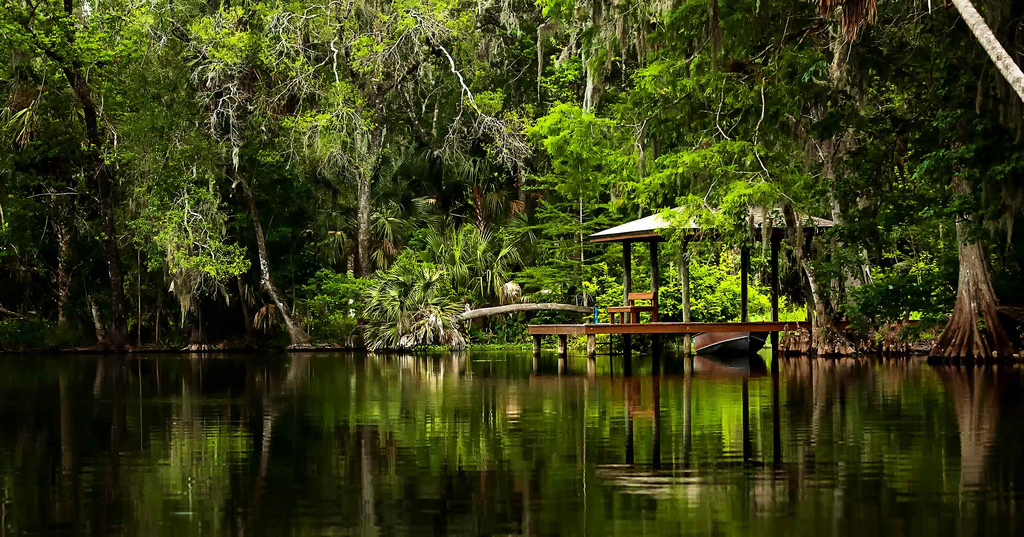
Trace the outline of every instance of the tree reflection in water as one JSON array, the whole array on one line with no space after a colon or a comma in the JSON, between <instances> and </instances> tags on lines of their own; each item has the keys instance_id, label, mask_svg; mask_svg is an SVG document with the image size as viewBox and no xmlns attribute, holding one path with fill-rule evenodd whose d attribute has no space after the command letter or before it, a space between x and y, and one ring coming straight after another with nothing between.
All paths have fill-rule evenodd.
<instances>
[{"instance_id":1,"label":"tree reflection in water","mask_svg":"<svg viewBox=\"0 0 1024 537\"><path fill-rule=\"evenodd\" d=\"M1023 430L1019 370L932 368L916 361L782 359L774 362L724 363L703 358L633 356L628 377L621 360L570 355L559 372L557 357L515 352L465 353L427 356L331 354L90 357L7 357L0 365L0 498L4 533L173 534L486 534L501 533L690 534L899 533L904 531L1012 533Z\"/></svg>"}]
</instances>

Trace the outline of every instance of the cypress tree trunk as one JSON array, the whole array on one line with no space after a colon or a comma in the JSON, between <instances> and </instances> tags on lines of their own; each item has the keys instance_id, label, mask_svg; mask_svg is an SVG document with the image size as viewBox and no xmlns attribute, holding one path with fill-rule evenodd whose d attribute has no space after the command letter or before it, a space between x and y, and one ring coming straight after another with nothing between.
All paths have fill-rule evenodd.
<instances>
[{"instance_id":1,"label":"cypress tree trunk","mask_svg":"<svg viewBox=\"0 0 1024 537\"><path fill-rule=\"evenodd\" d=\"M992 276L984 246L981 240L966 242L966 221L962 220L956 223L959 255L959 272L957 296L952 316L931 351L930 356L934 358L956 359L967 358L1005 357L1013 354L1012 344L1000 321L997 312L998 302L992 286ZM954 189L960 195L969 193L969 187L963 179L955 178Z\"/></svg>"}]
</instances>

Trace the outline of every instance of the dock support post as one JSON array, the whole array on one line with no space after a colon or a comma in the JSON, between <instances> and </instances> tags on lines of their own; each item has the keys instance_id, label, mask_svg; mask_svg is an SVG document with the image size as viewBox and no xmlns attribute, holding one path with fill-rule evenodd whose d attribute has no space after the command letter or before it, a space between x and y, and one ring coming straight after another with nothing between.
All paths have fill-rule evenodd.
<instances>
[{"instance_id":1,"label":"dock support post","mask_svg":"<svg viewBox=\"0 0 1024 537\"><path fill-rule=\"evenodd\" d=\"M542 340L542 336L538 335L533 335L533 356L538 358L541 354Z\"/></svg>"},{"instance_id":2,"label":"dock support post","mask_svg":"<svg viewBox=\"0 0 1024 537\"><path fill-rule=\"evenodd\" d=\"M557 349L558 355L560 359L564 358L567 354L567 335L563 334L558 334L558 345Z\"/></svg>"},{"instance_id":3,"label":"dock support post","mask_svg":"<svg viewBox=\"0 0 1024 537\"><path fill-rule=\"evenodd\" d=\"M779 253L781 240L781 236L777 236L773 233L771 240L770 274L771 280L771 322L778 322L779 318ZM773 331L771 335L773 370L777 367L777 363L779 348L779 332Z\"/></svg>"},{"instance_id":4,"label":"dock support post","mask_svg":"<svg viewBox=\"0 0 1024 537\"><path fill-rule=\"evenodd\" d=\"M587 334L587 353L588 359L592 360L596 359L596 334Z\"/></svg>"},{"instance_id":5,"label":"dock support post","mask_svg":"<svg viewBox=\"0 0 1024 537\"><path fill-rule=\"evenodd\" d=\"M741 322L749 322L748 303L748 276L750 261L750 250L748 246L741 246Z\"/></svg>"},{"instance_id":6,"label":"dock support post","mask_svg":"<svg viewBox=\"0 0 1024 537\"><path fill-rule=\"evenodd\" d=\"M690 293L689 270L690 257L688 250L688 244L689 240L687 239L682 244L680 251L679 267L678 267L680 279L681 292L682 322L691 322L690 305ZM683 336L683 349L685 355L689 355L692 351L692 337L689 333Z\"/></svg>"}]
</instances>

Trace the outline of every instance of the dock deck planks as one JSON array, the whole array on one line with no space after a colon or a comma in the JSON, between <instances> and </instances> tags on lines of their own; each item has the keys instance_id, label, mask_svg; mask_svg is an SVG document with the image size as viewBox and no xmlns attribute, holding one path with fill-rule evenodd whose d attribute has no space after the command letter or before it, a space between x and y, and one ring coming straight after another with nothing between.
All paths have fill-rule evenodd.
<instances>
[{"instance_id":1,"label":"dock deck planks","mask_svg":"<svg viewBox=\"0 0 1024 537\"><path fill-rule=\"evenodd\" d=\"M620 324L557 324L529 325L529 335L574 335L607 334L694 334L708 332L782 332L809 329L812 324L808 321L792 321L788 322L725 322L717 323L683 322L630 323Z\"/></svg>"}]
</instances>

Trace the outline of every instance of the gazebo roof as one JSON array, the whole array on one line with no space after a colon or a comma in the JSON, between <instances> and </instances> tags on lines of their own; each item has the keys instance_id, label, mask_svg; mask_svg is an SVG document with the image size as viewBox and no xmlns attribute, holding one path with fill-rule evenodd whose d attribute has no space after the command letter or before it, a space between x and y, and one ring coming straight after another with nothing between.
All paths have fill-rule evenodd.
<instances>
[{"instance_id":1,"label":"gazebo roof","mask_svg":"<svg viewBox=\"0 0 1024 537\"><path fill-rule=\"evenodd\" d=\"M664 240L660 234L660 230L669 228L671 223L659 213L655 214L600 231L589 236L591 242L657 241ZM797 213L796 217L800 220L806 222L804 228L805 232L816 233L820 230L834 227L834 222L823 218L808 216ZM772 224L773 231L782 231L786 229L780 208L775 208L768 212L768 219ZM750 214L753 219L755 229L759 230L763 227L764 211L760 208L750 208ZM695 231L700 229L699 223L692 219L684 226ZM682 208L678 207L672 210L682 212Z\"/></svg>"}]
</instances>

